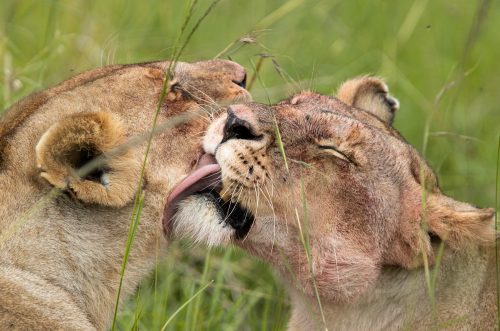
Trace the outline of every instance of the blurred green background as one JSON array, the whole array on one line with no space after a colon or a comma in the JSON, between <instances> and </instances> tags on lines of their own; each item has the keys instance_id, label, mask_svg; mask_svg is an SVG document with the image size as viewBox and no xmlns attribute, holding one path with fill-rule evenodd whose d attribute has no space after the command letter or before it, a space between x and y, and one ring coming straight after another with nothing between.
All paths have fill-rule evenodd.
<instances>
[{"instance_id":1,"label":"blurred green background","mask_svg":"<svg viewBox=\"0 0 500 331\"><path fill-rule=\"evenodd\" d=\"M500 124L500 6L498 1L446 0L389 1L245 0L221 0L193 36L181 58L184 62L212 58L225 50L223 55L243 64L251 73L260 61L260 79L255 82L252 92L256 101L273 102L301 89L311 89L330 95L343 80L353 76L370 73L384 77L402 106L394 124L409 141L424 154L438 173L443 190L453 197L486 207L495 205L495 173ZM109 64L141 62L168 58L183 19L187 1L177 0L107 1L3 0L0 6L0 110L28 94L59 82L81 71ZM266 266L238 251L213 251L174 243L166 261L159 264L155 274L142 284L135 297L125 303L119 317L119 329L158 330L181 305L210 280L215 282L174 318L167 329L176 330L284 330L288 316L288 297ZM212 2L200 0L196 5L191 28Z\"/></svg>"}]
</instances>

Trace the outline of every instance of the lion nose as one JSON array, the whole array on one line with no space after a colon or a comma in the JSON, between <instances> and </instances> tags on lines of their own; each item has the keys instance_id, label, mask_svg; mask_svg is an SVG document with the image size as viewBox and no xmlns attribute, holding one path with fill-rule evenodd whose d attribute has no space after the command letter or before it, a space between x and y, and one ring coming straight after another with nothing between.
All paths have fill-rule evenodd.
<instances>
[{"instance_id":1,"label":"lion nose","mask_svg":"<svg viewBox=\"0 0 500 331\"><path fill-rule=\"evenodd\" d=\"M232 82L241 87L244 89L246 88L246 86L247 76L245 71L242 72L244 73L237 78L238 79L233 79Z\"/></svg>"},{"instance_id":2,"label":"lion nose","mask_svg":"<svg viewBox=\"0 0 500 331\"><path fill-rule=\"evenodd\" d=\"M230 61L229 63L230 63L232 67L230 71L228 72L231 72L231 79L233 83L244 89L246 89L247 81L247 73L244 67L239 64L235 62Z\"/></svg>"},{"instance_id":3,"label":"lion nose","mask_svg":"<svg viewBox=\"0 0 500 331\"><path fill-rule=\"evenodd\" d=\"M224 126L223 133L223 138L221 144L231 139L252 140L258 140L263 136L255 134L255 129L248 120L243 119L242 116L238 116L234 105L228 108L226 122Z\"/></svg>"}]
</instances>

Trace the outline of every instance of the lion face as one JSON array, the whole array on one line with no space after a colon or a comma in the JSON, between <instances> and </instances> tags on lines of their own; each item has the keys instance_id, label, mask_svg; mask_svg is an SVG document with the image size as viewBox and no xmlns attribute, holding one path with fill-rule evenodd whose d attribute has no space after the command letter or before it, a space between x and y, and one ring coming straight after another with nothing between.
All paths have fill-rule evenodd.
<instances>
[{"instance_id":1,"label":"lion face","mask_svg":"<svg viewBox=\"0 0 500 331\"><path fill-rule=\"evenodd\" d=\"M251 95L245 90L246 74L242 67L232 61L214 60L194 63L179 63L171 68L169 62L163 62L98 69L78 76L54 88L21 102L13 107L19 109L8 112L1 127L2 145L2 162L4 167L12 167L18 157L19 147L16 142L15 133L37 139L36 146L27 146L28 157L36 153L36 165L41 176L54 186L69 192L82 202L108 206L121 207L130 202L137 187L146 138L151 126L161 97L166 70L171 69L163 103L159 108L157 124L168 123L169 119L178 115L193 115L177 121L189 123L173 128L167 127L154 142L154 147L151 153L153 169L147 169L147 174L168 176L171 169L167 166L174 161L179 165L179 171L186 171L192 160L185 160L189 153L194 159L197 139L190 136L200 135L210 118L220 111L220 105L231 102L249 100ZM83 173L79 170L90 161L100 156L104 161ZM184 139L184 144L179 146L171 144L174 134L178 140ZM28 132L21 130L22 124L37 127ZM171 184L172 178L163 178L164 185ZM23 167L32 167L34 163L21 162ZM136 144L130 141L136 138ZM30 174L34 171L25 171Z\"/></svg>"},{"instance_id":2,"label":"lion face","mask_svg":"<svg viewBox=\"0 0 500 331\"><path fill-rule=\"evenodd\" d=\"M385 84L371 78L364 78L353 84L349 81L339 92L339 96L351 94L350 106L338 99L308 92L299 94L274 106L267 106L254 103L230 106L225 114L211 125L205 138L204 150L216 157L207 166L201 167L172 193L169 201L179 209L173 220L174 233L179 236L188 236L197 241L219 244L235 243L270 263L298 289L309 295L314 296L314 283L323 299L333 302L346 302L363 293L375 283L383 266L414 268L422 264L422 253L431 264L434 256L433 239L443 240L456 249L472 243L491 243L494 237L491 225L493 209L481 210L447 197L440 192L435 175L418 153L390 125L397 103L388 96ZM347 93L344 88L356 89Z\"/></svg>"},{"instance_id":3,"label":"lion face","mask_svg":"<svg viewBox=\"0 0 500 331\"><path fill-rule=\"evenodd\" d=\"M193 63L180 63L176 66L170 86L170 94L169 99L175 96L174 100L179 99L184 101L191 100L201 104L213 106L214 102L218 104L224 103L227 104L237 102L242 102L251 99L250 94L245 90L246 84L246 72L241 66L231 61L223 60L213 60Z\"/></svg>"}]
</instances>

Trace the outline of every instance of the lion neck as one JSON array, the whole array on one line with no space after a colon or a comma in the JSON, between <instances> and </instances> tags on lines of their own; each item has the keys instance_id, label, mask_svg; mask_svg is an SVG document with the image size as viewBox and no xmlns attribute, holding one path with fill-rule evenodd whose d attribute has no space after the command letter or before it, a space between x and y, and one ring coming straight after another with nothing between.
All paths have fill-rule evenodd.
<instances>
[{"instance_id":1,"label":"lion neck","mask_svg":"<svg viewBox=\"0 0 500 331\"><path fill-rule=\"evenodd\" d=\"M323 322L316 298L308 297L295 289L291 289L292 315L288 330L387 330L400 329L423 330L447 326L460 329L465 327L469 329L481 321L482 325L493 316L496 309L494 287L494 252L476 249L462 252L445 251L436 278L432 300L426 280L424 267L413 270L408 270L392 267L383 268L379 279L373 288L354 302L347 304L321 301L325 322ZM431 279L435 273L431 267ZM492 321L492 330L497 321Z\"/></svg>"}]
</instances>

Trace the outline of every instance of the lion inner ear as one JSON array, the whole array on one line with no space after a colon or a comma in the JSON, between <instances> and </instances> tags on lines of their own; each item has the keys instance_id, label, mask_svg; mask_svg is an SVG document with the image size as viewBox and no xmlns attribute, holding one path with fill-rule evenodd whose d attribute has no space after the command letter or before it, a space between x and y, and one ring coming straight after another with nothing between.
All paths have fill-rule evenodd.
<instances>
[{"instance_id":1,"label":"lion inner ear","mask_svg":"<svg viewBox=\"0 0 500 331\"><path fill-rule=\"evenodd\" d=\"M398 100L389 95L389 91L387 85L380 78L368 76L364 76L348 80L342 84L337 93L337 98L349 105L369 112L376 116L387 124L392 125L396 111L399 109L399 104Z\"/></svg>"},{"instance_id":2,"label":"lion inner ear","mask_svg":"<svg viewBox=\"0 0 500 331\"><path fill-rule=\"evenodd\" d=\"M132 150L127 150L117 155L110 155L118 147L125 143L126 138L125 131L121 122L108 113L102 112L92 112L73 115L65 118L52 125L41 137L36 147L37 166L41 169L41 176L57 188L71 191L81 202L117 207L123 206L133 199L140 173L140 156Z\"/></svg>"},{"instance_id":3,"label":"lion inner ear","mask_svg":"<svg viewBox=\"0 0 500 331\"><path fill-rule=\"evenodd\" d=\"M92 145L86 146L76 146L75 144L74 148L70 148L67 153L61 156L61 163L66 163L70 169L77 171L76 175L82 179L101 183L103 186L109 185L109 180L107 180L106 172L111 170L104 164L97 164L98 162L97 158L102 157L103 153L97 149L97 147ZM96 161L96 165L94 167L90 166L87 171L84 167L92 161Z\"/></svg>"}]
</instances>

